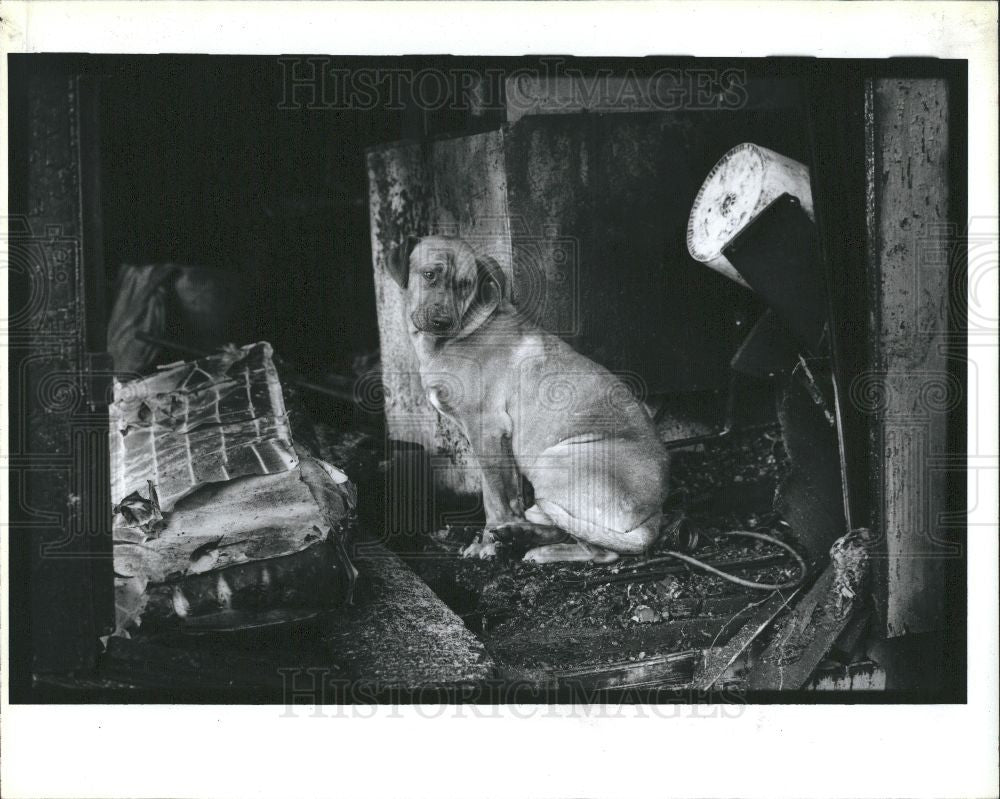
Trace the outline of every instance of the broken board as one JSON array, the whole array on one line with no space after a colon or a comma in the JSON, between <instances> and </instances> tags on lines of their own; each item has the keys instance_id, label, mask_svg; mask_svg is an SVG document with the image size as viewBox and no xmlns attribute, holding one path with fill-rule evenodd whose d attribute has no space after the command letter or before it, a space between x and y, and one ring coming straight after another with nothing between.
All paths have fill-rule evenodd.
<instances>
[{"instance_id":1,"label":"broken board","mask_svg":"<svg viewBox=\"0 0 1000 799\"><path fill-rule=\"evenodd\" d=\"M355 688L375 691L390 690L418 690L436 687L452 688L480 683L493 675L493 662L483 645L454 612L397 556L375 543L364 543L352 558L359 571L359 595L355 603L331 620L325 637L337 662L351 678Z\"/></svg>"}]
</instances>

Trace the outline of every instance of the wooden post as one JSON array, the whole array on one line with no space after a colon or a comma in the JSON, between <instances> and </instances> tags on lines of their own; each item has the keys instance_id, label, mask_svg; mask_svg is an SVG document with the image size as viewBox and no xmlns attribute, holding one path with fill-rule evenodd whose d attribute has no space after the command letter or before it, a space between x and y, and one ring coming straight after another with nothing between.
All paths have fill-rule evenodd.
<instances>
[{"instance_id":1,"label":"wooden post","mask_svg":"<svg viewBox=\"0 0 1000 799\"><path fill-rule=\"evenodd\" d=\"M478 502L480 473L462 433L428 404L421 387L417 362L404 316L404 294L386 270L386 259L392 248L401 244L407 236L454 235L466 239L480 253L496 259L511 281L511 250L507 208L507 194L503 160L503 134L500 130L461 138L445 138L423 143L405 142L377 148L368 153L372 250L385 396L384 408L390 437L422 445L428 453L436 490Z\"/></svg>"},{"instance_id":2,"label":"wooden post","mask_svg":"<svg viewBox=\"0 0 1000 799\"><path fill-rule=\"evenodd\" d=\"M947 250L949 239L949 98L947 81L942 78L907 79L876 77L868 88L869 201L875 343L874 371L860 376L851 394L875 416L874 452L877 484L876 527L884 533L884 557L877 561L876 608L888 637L934 630L943 627L948 560L961 557L957 546L947 541L941 522L946 504L946 474L940 465L947 457L949 412L964 401L964 387L956 381L947 364L949 289L949 259L927 257Z\"/></svg>"},{"instance_id":3,"label":"wooden post","mask_svg":"<svg viewBox=\"0 0 1000 799\"><path fill-rule=\"evenodd\" d=\"M111 631L113 607L106 399L98 371L104 349L102 250L100 212L96 83L62 67L40 68L26 57L12 68L12 144L18 162L12 171L12 212L7 231L13 273L9 325L11 384L11 503L12 609L12 651L17 662L13 688L21 688L32 673L76 671L94 665L101 635ZM30 663L19 660L30 652Z\"/></svg>"}]
</instances>

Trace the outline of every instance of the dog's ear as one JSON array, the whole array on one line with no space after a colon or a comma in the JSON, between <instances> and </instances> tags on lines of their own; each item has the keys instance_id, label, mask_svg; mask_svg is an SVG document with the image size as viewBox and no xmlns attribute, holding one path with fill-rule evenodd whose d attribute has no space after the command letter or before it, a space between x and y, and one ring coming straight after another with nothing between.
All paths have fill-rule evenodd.
<instances>
[{"instance_id":1,"label":"dog's ear","mask_svg":"<svg viewBox=\"0 0 1000 799\"><path fill-rule=\"evenodd\" d=\"M506 277L499 263L490 256L479 256L476 261L477 265L477 273L479 302L494 309L502 302L506 294L507 288Z\"/></svg>"},{"instance_id":2,"label":"dog's ear","mask_svg":"<svg viewBox=\"0 0 1000 799\"><path fill-rule=\"evenodd\" d=\"M409 259L412 252L419 240L417 236L409 235L387 248L384 259L386 268L393 280L403 289L407 289L409 272Z\"/></svg>"},{"instance_id":3,"label":"dog's ear","mask_svg":"<svg viewBox=\"0 0 1000 799\"><path fill-rule=\"evenodd\" d=\"M494 259L487 256L480 256L476 258L477 274L477 289L475 299L464 313L460 334L455 338L463 338L471 334L490 318L504 300L506 292L506 278L499 264Z\"/></svg>"}]
</instances>

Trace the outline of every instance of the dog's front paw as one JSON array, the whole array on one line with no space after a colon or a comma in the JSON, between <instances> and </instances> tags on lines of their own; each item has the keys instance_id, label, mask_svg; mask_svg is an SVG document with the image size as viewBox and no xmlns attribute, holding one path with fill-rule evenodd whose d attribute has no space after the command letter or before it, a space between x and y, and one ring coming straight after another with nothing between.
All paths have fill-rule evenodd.
<instances>
[{"instance_id":1,"label":"dog's front paw","mask_svg":"<svg viewBox=\"0 0 1000 799\"><path fill-rule=\"evenodd\" d=\"M462 558L493 559L497 557L499 544L495 541L487 542L475 542L471 544L462 551Z\"/></svg>"}]
</instances>

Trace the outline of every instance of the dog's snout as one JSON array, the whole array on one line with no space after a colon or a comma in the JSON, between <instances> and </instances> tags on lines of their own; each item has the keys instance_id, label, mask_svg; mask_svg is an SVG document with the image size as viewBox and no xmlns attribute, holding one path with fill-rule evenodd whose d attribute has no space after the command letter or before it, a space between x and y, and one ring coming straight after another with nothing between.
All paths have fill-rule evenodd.
<instances>
[{"instance_id":1,"label":"dog's snout","mask_svg":"<svg viewBox=\"0 0 1000 799\"><path fill-rule=\"evenodd\" d=\"M416 329L420 331L442 334L449 332L453 329L455 322L451 315L439 308L419 309L411 315L411 319Z\"/></svg>"}]
</instances>

